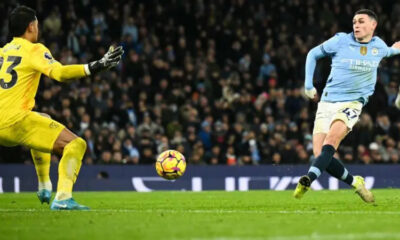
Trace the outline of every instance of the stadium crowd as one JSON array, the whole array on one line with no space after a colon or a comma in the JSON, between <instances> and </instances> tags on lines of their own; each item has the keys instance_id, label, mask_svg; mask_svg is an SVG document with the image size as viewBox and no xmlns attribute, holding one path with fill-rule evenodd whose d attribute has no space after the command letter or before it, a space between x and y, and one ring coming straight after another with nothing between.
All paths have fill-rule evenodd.
<instances>
[{"instance_id":1,"label":"stadium crowd","mask_svg":"<svg viewBox=\"0 0 400 240\"><path fill-rule=\"evenodd\" d=\"M111 44L124 46L125 53L122 64L116 70L66 84L61 84L44 76L38 91L35 111L47 113L87 141L88 147L84 162L88 164L150 164L162 150L176 149L185 155L190 164L222 164L226 165L308 163L312 157L312 131L316 102L307 100L303 94L305 60L308 50L339 32L351 32L353 12L361 8L371 8L379 17L378 35L390 45L400 39L400 3L394 0L377 1L345 0L322 1L310 0L263 1L259 0L162 0L115 1L111 0L73 0L63 1L37 0L21 2L36 9L41 30L41 40L51 51L54 57L64 64L86 63L100 58ZM398 90L400 57L383 60L380 66L376 91L361 116L360 121L344 141L337 154L345 163L398 163L400 156L400 112L393 105ZM28 150L0 148L0 162L31 162ZM330 59L320 60L315 76L315 84L321 92L329 71ZM7 43L7 16L0 19L0 47ZM5 1L0 3L0 13L4 17L16 4Z\"/></svg>"}]
</instances>

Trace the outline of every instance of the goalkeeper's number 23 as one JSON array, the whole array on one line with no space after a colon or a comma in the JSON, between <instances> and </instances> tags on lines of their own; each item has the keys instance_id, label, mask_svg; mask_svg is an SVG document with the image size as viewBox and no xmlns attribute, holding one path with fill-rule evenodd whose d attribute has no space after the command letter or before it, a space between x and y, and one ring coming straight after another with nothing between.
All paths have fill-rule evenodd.
<instances>
[{"instance_id":1,"label":"goalkeeper's number 23","mask_svg":"<svg viewBox=\"0 0 400 240\"><path fill-rule=\"evenodd\" d=\"M6 73L7 73L11 75L11 81L7 82L3 81L5 80L1 78L0 81L0 87L4 89L8 89L14 86L16 83L18 79L18 77L17 72L13 69L21 63L21 61L22 57L18 56L8 56L7 61L13 63L7 68ZM4 58L2 57L0 57L0 72L4 62Z\"/></svg>"}]
</instances>

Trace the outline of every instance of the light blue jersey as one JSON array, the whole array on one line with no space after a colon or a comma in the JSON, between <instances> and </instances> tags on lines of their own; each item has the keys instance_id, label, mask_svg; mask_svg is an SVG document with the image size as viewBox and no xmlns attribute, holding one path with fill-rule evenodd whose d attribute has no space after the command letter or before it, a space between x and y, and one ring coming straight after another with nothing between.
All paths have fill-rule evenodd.
<instances>
[{"instance_id":1,"label":"light blue jersey","mask_svg":"<svg viewBox=\"0 0 400 240\"><path fill-rule=\"evenodd\" d=\"M313 76L317 59L328 56L332 58L331 71L321 97L321 101L332 102L361 101L364 105L368 102L368 97L372 95L374 91L377 77L377 69L381 60L385 57L389 57L400 53L399 49L388 47L383 40L376 36L373 37L370 42L366 43L357 42L353 34L337 33L336 35L310 51L307 56L306 67L306 73L305 86L307 90L313 88Z\"/></svg>"}]
</instances>

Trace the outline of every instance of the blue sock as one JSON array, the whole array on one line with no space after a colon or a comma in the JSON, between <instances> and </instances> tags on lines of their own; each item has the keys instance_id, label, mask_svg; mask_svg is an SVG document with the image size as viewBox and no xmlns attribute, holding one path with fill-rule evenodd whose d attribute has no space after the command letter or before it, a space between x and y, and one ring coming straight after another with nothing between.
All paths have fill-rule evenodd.
<instances>
[{"instance_id":1,"label":"blue sock","mask_svg":"<svg viewBox=\"0 0 400 240\"><path fill-rule=\"evenodd\" d=\"M335 149L332 145L327 144L322 147L322 150L320 156L318 156L310 168L307 174L311 180L311 182L318 178L321 174L329 165L336 150Z\"/></svg>"},{"instance_id":2,"label":"blue sock","mask_svg":"<svg viewBox=\"0 0 400 240\"><path fill-rule=\"evenodd\" d=\"M326 170L329 174L343 181L349 185L351 186L351 185L353 181L353 177L344 166L342 162L339 160L335 158L332 158L332 159Z\"/></svg>"}]
</instances>

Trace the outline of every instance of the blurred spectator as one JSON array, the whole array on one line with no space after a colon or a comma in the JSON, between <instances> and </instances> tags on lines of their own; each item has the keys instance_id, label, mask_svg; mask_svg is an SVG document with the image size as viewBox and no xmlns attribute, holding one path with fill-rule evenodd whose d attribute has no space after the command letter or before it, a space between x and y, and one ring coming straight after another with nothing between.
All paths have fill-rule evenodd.
<instances>
[{"instance_id":1,"label":"blurred spectator","mask_svg":"<svg viewBox=\"0 0 400 240\"><path fill-rule=\"evenodd\" d=\"M210 165L223 164L223 160L221 154L221 149L219 145L214 145L212 148L211 152L208 154L207 159L207 163L212 164Z\"/></svg>"},{"instance_id":2,"label":"blurred spectator","mask_svg":"<svg viewBox=\"0 0 400 240\"><path fill-rule=\"evenodd\" d=\"M61 26L62 28L62 22L60 16L59 8L57 7L56 6L44 20L43 23L43 33L48 34L44 36L47 36L51 38L51 39L55 39L61 32L62 31Z\"/></svg>"},{"instance_id":3,"label":"blurred spectator","mask_svg":"<svg viewBox=\"0 0 400 240\"><path fill-rule=\"evenodd\" d=\"M125 23L123 24L122 29L122 35L124 36L128 35L134 44L135 43L138 41L138 29L135 24L135 21L133 17L129 17Z\"/></svg>"},{"instance_id":4,"label":"blurred spectator","mask_svg":"<svg viewBox=\"0 0 400 240\"><path fill-rule=\"evenodd\" d=\"M272 161L273 165L279 165L281 162L282 158L280 153L276 152L274 153L273 153L272 157Z\"/></svg>"},{"instance_id":5,"label":"blurred spectator","mask_svg":"<svg viewBox=\"0 0 400 240\"><path fill-rule=\"evenodd\" d=\"M105 151L101 153L100 163L103 164L110 164L112 161L112 153L109 151Z\"/></svg>"},{"instance_id":6,"label":"blurred spectator","mask_svg":"<svg viewBox=\"0 0 400 240\"><path fill-rule=\"evenodd\" d=\"M369 146L370 153L372 162L375 163L384 163L384 158L383 160L382 151L381 153L380 148L377 142L372 142Z\"/></svg>"},{"instance_id":7,"label":"blurred spectator","mask_svg":"<svg viewBox=\"0 0 400 240\"><path fill-rule=\"evenodd\" d=\"M357 157L359 161L359 163L368 164L370 164L372 160L371 161L371 156L369 151L368 150L364 145L359 145L357 149ZM371 147L377 149L377 147L373 146Z\"/></svg>"},{"instance_id":8,"label":"blurred spectator","mask_svg":"<svg viewBox=\"0 0 400 240\"><path fill-rule=\"evenodd\" d=\"M225 160L226 164L231 166L232 165L236 165L237 163L237 158L235 154L235 151L233 146L229 146L227 149L226 155L225 156Z\"/></svg>"},{"instance_id":9,"label":"blurred spectator","mask_svg":"<svg viewBox=\"0 0 400 240\"><path fill-rule=\"evenodd\" d=\"M208 121L204 121L201 125L201 129L198 135L199 138L202 142L206 151L211 150L212 145L211 136L211 127L209 122Z\"/></svg>"}]
</instances>

